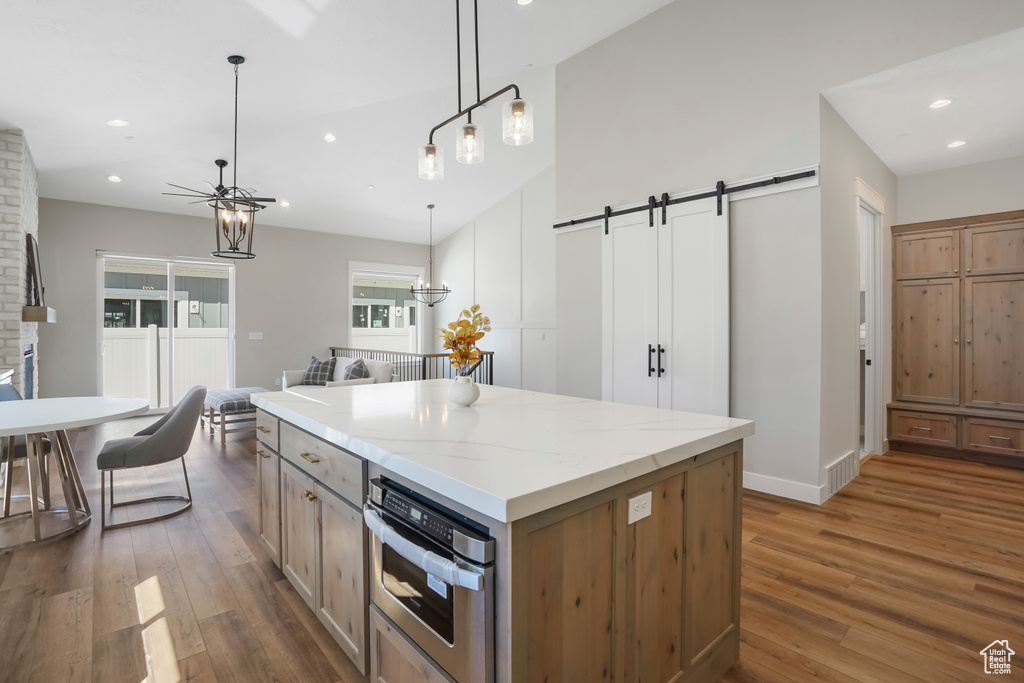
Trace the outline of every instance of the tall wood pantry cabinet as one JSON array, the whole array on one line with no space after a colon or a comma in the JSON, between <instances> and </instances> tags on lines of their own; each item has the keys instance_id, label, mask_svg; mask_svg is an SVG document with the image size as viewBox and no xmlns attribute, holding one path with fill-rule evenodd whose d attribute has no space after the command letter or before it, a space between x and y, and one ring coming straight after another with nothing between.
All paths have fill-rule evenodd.
<instances>
[{"instance_id":1,"label":"tall wood pantry cabinet","mask_svg":"<svg viewBox=\"0 0 1024 683\"><path fill-rule=\"evenodd\" d=\"M889 435L891 448L985 460L1024 467L1024 210L976 217L893 226L894 285L893 290L893 402L889 404Z\"/></svg>"}]
</instances>

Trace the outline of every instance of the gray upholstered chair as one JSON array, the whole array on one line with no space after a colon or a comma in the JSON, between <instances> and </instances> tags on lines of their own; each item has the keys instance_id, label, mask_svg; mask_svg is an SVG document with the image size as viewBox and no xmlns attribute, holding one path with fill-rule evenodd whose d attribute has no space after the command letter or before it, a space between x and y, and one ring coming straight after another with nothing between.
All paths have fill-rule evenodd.
<instances>
[{"instance_id":1,"label":"gray upholstered chair","mask_svg":"<svg viewBox=\"0 0 1024 683\"><path fill-rule=\"evenodd\" d=\"M27 455L27 437L23 435L7 437L0 437L0 476L4 481L3 504L3 517L10 516L11 501L27 497L22 495L12 496L13 465L15 460L24 459ZM51 443L47 438L40 436L39 440L42 447L42 456L40 464L43 498L41 502L45 510L49 508L50 503L49 492L49 478L48 457L52 450ZM13 385L5 384L0 384L0 402L19 400L23 398Z\"/></svg>"},{"instance_id":2,"label":"gray upholstered chair","mask_svg":"<svg viewBox=\"0 0 1024 683\"><path fill-rule=\"evenodd\" d=\"M116 439L106 442L97 457L97 467L101 473L101 521L103 529L113 529L166 519L190 509L192 502L184 457L190 446L204 404L207 391L205 386L195 386L171 409L159 420L131 437ZM115 502L113 494L113 474L115 470L134 468L166 463L181 458L185 481L187 496L160 496ZM111 508L144 503L173 500L185 502L182 506L171 512L139 520L107 525L105 519L106 504L105 499L108 472L111 498Z\"/></svg>"}]
</instances>

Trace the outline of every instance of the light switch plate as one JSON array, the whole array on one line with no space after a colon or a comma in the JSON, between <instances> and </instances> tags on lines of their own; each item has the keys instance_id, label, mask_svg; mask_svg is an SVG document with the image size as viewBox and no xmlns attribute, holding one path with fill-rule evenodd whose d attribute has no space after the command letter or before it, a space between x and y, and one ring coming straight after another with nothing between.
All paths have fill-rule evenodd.
<instances>
[{"instance_id":1,"label":"light switch plate","mask_svg":"<svg viewBox=\"0 0 1024 683\"><path fill-rule=\"evenodd\" d=\"M254 341L258 341L263 340L263 332L250 332L248 335L248 339Z\"/></svg>"},{"instance_id":2,"label":"light switch plate","mask_svg":"<svg viewBox=\"0 0 1024 683\"><path fill-rule=\"evenodd\" d=\"M649 491L641 495L628 500L628 524L632 524L651 515L652 499L652 492Z\"/></svg>"}]
</instances>

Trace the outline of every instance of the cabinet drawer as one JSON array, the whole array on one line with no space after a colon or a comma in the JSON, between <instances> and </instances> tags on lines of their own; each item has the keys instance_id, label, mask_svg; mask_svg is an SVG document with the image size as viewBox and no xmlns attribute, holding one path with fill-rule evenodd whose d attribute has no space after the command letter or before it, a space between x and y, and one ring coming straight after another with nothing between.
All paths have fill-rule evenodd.
<instances>
[{"instance_id":1,"label":"cabinet drawer","mask_svg":"<svg viewBox=\"0 0 1024 683\"><path fill-rule=\"evenodd\" d=\"M896 279L912 279L946 277L955 277L959 275L960 261L960 231L949 230L943 231L913 233L897 235L894 245Z\"/></svg>"},{"instance_id":2,"label":"cabinet drawer","mask_svg":"<svg viewBox=\"0 0 1024 683\"><path fill-rule=\"evenodd\" d=\"M406 640L405 636L378 612L377 608L370 607L371 646L371 680L375 683L455 683L455 681L439 668L414 645Z\"/></svg>"},{"instance_id":3,"label":"cabinet drawer","mask_svg":"<svg viewBox=\"0 0 1024 683\"><path fill-rule=\"evenodd\" d=\"M282 457L293 464L354 505L361 508L363 501L364 461L283 421L280 425L280 453Z\"/></svg>"},{"instance_id":4,"label":"cabinet drawer","mask_svg":"<svg viewBox=\"0 0 1024 683\"><path fill-rule=\"evenodd\" d=\"M258 440L264 443L275 451L279 451L279 419L262 410L257 409L257 422L256 427Z\"/></svg>"},{"instance_id":5,"label":"cabinet drawer","mask_svg":"<svg viewBox=\"0 0 1024 683\"><path fill-rule=\"evenodd\" d=\"M891 431L890 438L894 440L920 443L957 448L956 416L902 411L891 411Z\"/></svg>"},{"instance_id":6,"label":"cabinet drawer","mask_svg":"<svg viewBox=\"0 0 1024 683\"><path fill-rule=\"evenodd\" d=\"M1024 423L1018 423L978 418L964 418L964 449L969 450L1017 456L1024 456Z\"/></svg>"}]
</instances>

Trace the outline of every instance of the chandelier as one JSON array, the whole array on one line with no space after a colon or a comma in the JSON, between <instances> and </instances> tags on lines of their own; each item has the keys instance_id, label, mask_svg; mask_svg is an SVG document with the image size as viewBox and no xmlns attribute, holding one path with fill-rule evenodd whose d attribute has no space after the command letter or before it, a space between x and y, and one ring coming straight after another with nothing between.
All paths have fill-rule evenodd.
<instances>
[{"instance_id":1,"label":"chandelier","mask_svg":"<svg viewBox=\"0 0 1024 683\"><path fill-rule=\"evenodd\" d=\"M430 280L433 280L432 269L433 258L432 235L432 212L434 208L434 204L429 204L427 207L429 211L429 262L428 281L425 285L422 281L418 282L419 286L410 286L410 293L414 299L431 307L445 300L451 291L443 280L440 288L431 288Z\"/></svg>"},{"instance_id":2,"label":"chandelier","mask_svg":"<svg viewBox=\"0 0 1024 683\"><path fill-rule=\"evenodd\" d=\"M478 17L477 0L473 0L474 45L476 86L476 102L464 108L462 104L461 53L461 41L460 0L456 0L456 37L458 104L458 112L430 130L427 144L419 148L418 160L419 178L427 180L443 179L444 170L443 149L434 143L434 133L448 124L465 117L467 122L459 126L456 137L456 160L461 163L474 164L484 161L484 141L482 127L473 121L472 115L474 110L510 91L514 91L514 98L505 102L502 108L502 139L504 143L516 146L529 144L533 139L533 124L532 105L520 97L520 91L517 85L511 84L483 98L480 91Z\"/></svg>"},{"instance_id":3,"label":"chandelier","mask_svg":"<svg viewBox=\"0 0 1024 683\"><path fill-rule=\"evenodd\" d=\"M228 164L227 160L219 159L214 162L219 170L219 181L217 185L205 182L210 190L206 192L168 183L172 187L187 191L189 193L163 193L167 195L197 198L192 204L204 203L213 208L216 250L212 252L212 256L231 259L255 259L252 246L256 214L267 203L273 203L277 199L254 196L255 188L239 188L237 182L238 83L238 71L245 58L236 55L228 57L228 62L234 66L235 82L234 125L234 162L232 186L225 188L223 176L224 169Z\"/></svg>"}]
</instances>

